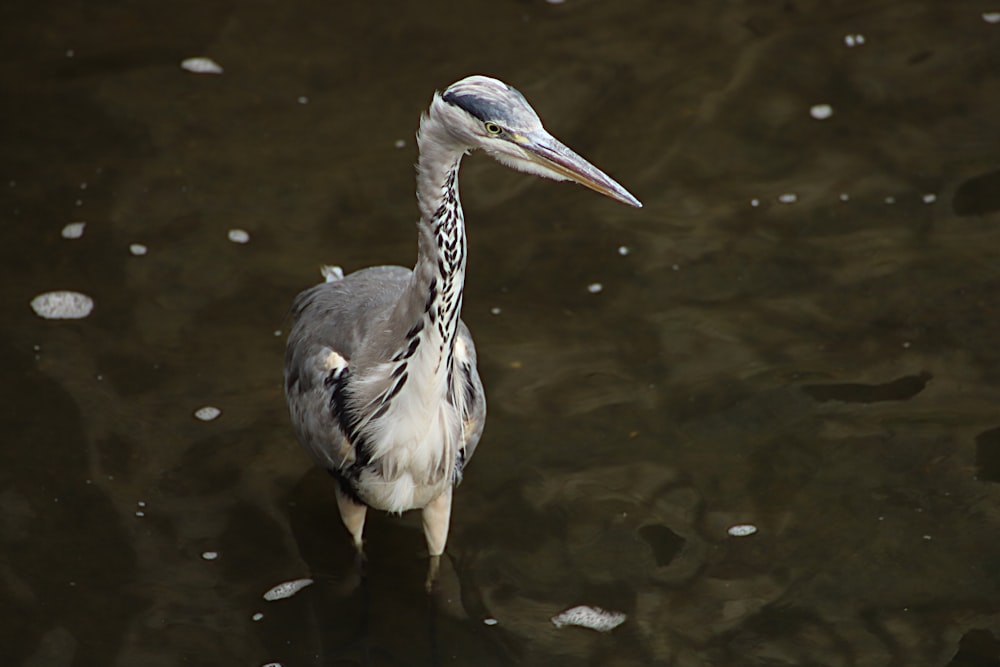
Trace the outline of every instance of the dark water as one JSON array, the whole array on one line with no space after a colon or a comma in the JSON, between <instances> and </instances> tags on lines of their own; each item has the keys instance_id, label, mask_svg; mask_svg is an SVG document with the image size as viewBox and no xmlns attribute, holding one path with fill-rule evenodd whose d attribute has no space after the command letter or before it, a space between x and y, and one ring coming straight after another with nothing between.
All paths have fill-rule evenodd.
<instances>
[{"instance_id":1,"label":"dark water","mask_svg":"<svg viewBox=\"0 0 1000 667\"><path fill-rule=\"evenodd\" d=\"M1000 655L1000 29L991 2L651 2L377 3L43 3L14 0L0 8L3 102L0 111L0 227L4 443L0 463L0 653L13 665L649 665L997 665ZM433 90L475 71L518 85L558 136L617 178L647 205L635 212L579 188L536 181L474 155L462 171L471 256L464 317L476 336L491 412L484 439L459 491L441 592L430 600L422 591L425 562L417 517L371 517L367 584L359 586L327 476L312 467L290 435L280 381L287 306L297 291L317 280L319 264L413 263L413 130ZM94 313L79 321L43 321L28 306L34 296L53 289L75 289L95 298ZM626 613L626 623L609 633L553 626L549 617L580 603ZM316 583L288 599L268 603L261 595L280 582L307 577ZM226 69L221 76L185 73L182 58L208 54ZM82 239L66 240L59 231L73 220L88 223ZM206 404L223 410L214 422L192 416ZM758 527L750 538L726 534L737 523ZM249 244L228 241L229 229L247 230ZM827 120L810 117L817 104L832 105Z\"/></svg>"}]
</instances>

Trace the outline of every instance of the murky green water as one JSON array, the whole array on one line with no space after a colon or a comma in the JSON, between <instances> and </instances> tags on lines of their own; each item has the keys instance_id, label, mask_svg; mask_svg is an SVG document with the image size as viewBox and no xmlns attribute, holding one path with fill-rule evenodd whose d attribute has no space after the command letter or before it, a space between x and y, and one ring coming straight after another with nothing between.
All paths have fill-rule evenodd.
<instances>
[{"instance_id":1,"label":"murky green water","mask_svg":"<svg viewBox=\"0 0 1000 667\"><path fill-rule=\"evenodd\" d=\"M982 2L599 3L590 1L339 6L306 0L283 3L7 3L1 11L0 230L4 442L0 462L0 653L14 665L680 665L996 665L1000 659L1000 124L1000 4ZM423 594L423 541L417 517L373 516L368 527L368 578L360 586L327 476L311 466L291 435L280 387L286 311L295 293L317 280L319 264L413 263L413 132L433 90L473 71L497 75L523 90L555 134L621 181L647 205L635 212L579 188L536 181L474 155L462 171L471 256L464 316L476 338L491 411L486 434L459 490L441 591L434 599ZM54 289L75 289L95 298L94 313L80 321L43 321L28 306L33 296ZM627 614L626 623L609 633L553 626L549 617L581 603ZM226 70L219 76L185 73L181 59L209 55ZM287 600L262 598L277 583L303 578L316 582ZM74 220L87 222L82 239L63 239L60 230ZM213 422L193 417L205 405L222 409ZM739 523L758 528L750 538L727 535ZM231 228L249 232L248 244L230 242ZM833 115L816 120L810 110L825 103Z\"/></svg>"}]
</instances>

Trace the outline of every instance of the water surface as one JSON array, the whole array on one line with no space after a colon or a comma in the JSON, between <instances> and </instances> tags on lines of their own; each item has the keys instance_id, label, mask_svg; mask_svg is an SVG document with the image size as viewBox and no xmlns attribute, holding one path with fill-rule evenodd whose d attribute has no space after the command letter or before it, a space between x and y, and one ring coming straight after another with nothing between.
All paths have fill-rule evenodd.
<instances>
[{"instance_id":1,"label":"water surface","mask_svg":"<svg viewBox=\"0 0 1000 667\"><path fill-rule=\"evenodd\" d=\"M0 12L6 104L0 113L0 187L5 441L0 466L0 645L8 663L27 666L156 665L994 665L1000 658L1000 351L999 6L977 2L598 3L590 1L339 6L298 0L284 3L8 3ZM473 155L462 170L471 257L464 316L475 336L491 411L485 436L459 490L440 592L430 599L422 591L425 562L418 517L370 517L366 581L360 584L329 482L294 443L280 388L287 308L296 292L318 280L318 265L413 264L413 132L433 90L474 71L499 76L526 93L553 133L617 178L646 204L637 212L575 187L536 181ZM95 312L77 321L42 320L28 305L36 295L61 288L91 295ZM609 633L553 626L550 617L580 603L627 614L626 623ZM306 578L315 582L287 600L262 599L277 583ZM188 56L211 56L224 74L192 74L179 67ZM64 225L87 222L81 239L62 238ZM207 405L222 411L210 422L193 415ZM756 526L750 537L731 537L730 526ZM228 240L233 229L249 233L247 244Z\"/></svg>"}]
</instances>

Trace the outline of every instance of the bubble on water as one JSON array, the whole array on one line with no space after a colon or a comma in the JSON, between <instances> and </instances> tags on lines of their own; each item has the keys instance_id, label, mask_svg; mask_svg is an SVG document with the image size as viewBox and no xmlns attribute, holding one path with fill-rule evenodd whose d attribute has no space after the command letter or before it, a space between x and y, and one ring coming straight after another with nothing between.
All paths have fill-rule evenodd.
<instances>
[{"instance_id":1,"label":"bubble on water","mask_svg":"<svg viewBox=\"0 0 1000 667\"><path fill-rule=\"evenodd\" d=\"M304 578L281 583L273 587L263 594L263 598L268 601L274 601L288 598L296 594L303 589L314 583L313 579L307 578Z\"/></svg>"},{"instance_id":2,"label":"bubble on water","mask_svg":"<svg viewBox=\"0 0 1000 667\"><path fill-rule=\"evenodd\" d=\"M888 196L884 198L884 203L888 205L896 204L896 200L894 196Z\"/></svg>"},{"instance_id":3,"label":"bubble on water","mask_svg":"<svg viewBox=\"0 0 1000 667\"><path fill-rule=\"evenodd\" d=\"M596 294L603 291L603 286L600 282L596 282L588 285L587 287L587 291L592 294Z\"/></svg>"},{"instance_id":4,"label":"bubble on water","mask_svg":"<svg viewBox=\"0 0 1000 667\"><path fill-rule=\"evenodd\" d=\"M251 619L256 622L261 620L264 618L264 614L260 612L257 612L252 615Z\"/></svg>"},{"instance_id":5,"label":"bubble on water","mask_svg":"<svg viewBox=\"0 0 1000 667\"><path fill-rule=\"evenodd\" d=\"M996 24L1000 23L1000 12L983 12L981 16L984 21L991 24Z\"/></svg>"},{"instance_id":6,"label":"bubble on water","mask_svg":"<svg viewBox=\"0 0 1000 667\"><path fill-rule=\"evenodd\" d=\"M207 57L193 57L182 60L181 64L181 68L192 73L205 74L219 74L223 73L222 67L215 61Z\"/></svg>"},{"instance_id":7,"label":"bubble on water","mask_svg":"<svg viewBox=\"0 0 1000 667\"><path fill-rule=\"evenodd\" d=\"M750 203L751 207L757 207L760 205L760 201L758 198L754 198L750 200Z\"/></svg>"},{"instance_id":8,"label":"bubble on water","mask_svg":"<svg viewBox=\"0 0 1000 667\"><path fill-rule=\"evenodd\" d=\"M501 308L497 307L492 307L490 310L491 314L495 315L499 315L502 311Z\"/></svg>"},{"instance_id":9,"label":"bubble on water","mask_svg":"<svg viewBox=\"0 0 1000 667\"><path fill-rule=\"evenodd\" d=\"M850 195L847 193L841 193L839 196L839 200L842 202L846 202L850 200Z\"/></svg>"},{"instance_id":10,"label":"bubble on water","mask_svg":"<svg viewBox=\"0 0 1000 667\"><path fill-rule=\"evenodd\" d=\"M622 245L619 246L617 251L620 256L626 256L631 253L631 249L628 246Z\"/></svg>"},{"instance_id":11,"label":"bubble on water","mask_svg":"<svg viewBox=\"0 0 1000 667\"><path fill-rule=\"evenodd\" d=\"M624 623L627 617L625 613L604 610L600 608L581 605L569 609L551 618L551 622L558 628L569 626L575 626L587 628L606 633Z\"/></svg>"},{"instance_id":12,"label":"bubble on water","mask_svg":"<svg viewBox=\"0 0 1000 667\"><path fill-rule=\"evenodd\" d=\"M303 95L298 97L297 100L299 104L305 105L309 103L309 99L308 97Z\"/></svg>"},{"instance_id":13,"label":"bubble on water","mask_svg":"<svg viewBox=\"0 0 1000 667\"><path fill-rule=\"evenodd\" d=\"M129 250L132 255L137 256L143 256L147 254L148 250L147 246L138 243L134 243L129 246Z\"/></svg>"},{"instance_id":14,"label":"bubble on water","mask_svg":"<svg viewBox=\"0 0 1000 667\"><path fill-rule=\"evenodd\" d=\"M217 418L221 415L221 410L213 406L205 406L198 409L194 412L194 416L198 419L204 421L211 421Z\"/></svg>"},{"instance_id":15,"label":"bubble on water","mask_svg":"<svg viewBox=\"0 0 1000 667\"><path fill-rule=\"evenodd\" d=\"M235 228L228 231L228 239L232 242L242 244L248 243L250 239L249 233L242 229Z\"/></svg>"},{"instance_id":16,"label":"bubble on water","mask_svg":"<svg viewBox=\"0 0 1000 667\"><path fill-rule=\"evenodd\" d=\"M757 527L751 524L738 524L730 527L727 531L728 534L733 537L746 537L754 534L758 531Z\"/></svg>"},{"instance_id":17,"label":"bubble on water","mask_svg":"<svg viewBox=\"0 0 1000 667\"><path fill-rule=\"evenodd\" d=\"M793 193L783 193L777 198L780 203L788 204L795 203L798 199L797 194Z\"/></svg>"},{"instance_id":18,"label":"bubble on water","mask_svg":"<svg viewBox=\"0 0 1000 667\"><path fill-rule=\"evenodd\" d=\"M81 319L90 315L94 306L94 302L92 298L82 293L73 291L53 291L38 295L31 302L31 306L37 315L46 319Z\"/></svg>"},{"instance_id":19,"label":"bubble on water","mask_svg":"<svg viewBox=\"0 0 1000 667\"><path fill-rule=\"evenodd\" d=\"M397 139L394 143L394 147L398 149L403 149L406 145L406 143L404 139Z\"/></svg>"},{"instance_id":20,"label":"bubble on water","mask_svg":"<svg viewBox=\"0 0 1000 667\"><path fill-rule=\"evenodd\" d=\"M833 109L831 105L827 104L815 104L810 109L810 114L814 119L823 120L830 118L833 114Z\"/></svg>"},{"instance_id":21,"label":"bubble on water","mask_svg":"<svg viewBox=\"0 0 1000 667\"><path fill-rule=\"evenodd\" d=\"M925 204L929 204L934 203L937 199L937 195L933 193L927 193L922 196L922 200Z\"/></svg>"},{"instance_id":22,"label":"bubble on water","mask_svg":"<svg viewBox=\"0 0 1000 667\"><path fill-rule=\"evenodd\" d=\"M494 626L498 624L498 620L495 618L490 617L488 618L483 619L483 623L488 626Z\"/></svg>"},{"instance_id":23,"label":"bubble on water","mask_svg":"<svg viewBox=\"0 0 1000 667\"><path fill-rule=\"evenodd\" d=\"M68 239L78 239L82 237L86 226L86 222L73 222L64 226L61 232L62 237Z\"/></svg>"},{"instance_id":24,"label":"bubble on water","mask_svg":"<svg viewBox=\"0 0 1000 667\"><path fill-rule=\"evenodd\" d=\"M219 553L215 551L206 551L201 554L201 557L205 560L209 560L209 561L218 559Z\"/></svg>"},{"instance_id":25,"label":"bubble on water","mask_svg":"<svg viewBox=\"0 0 1000 667\"><path fill-rule=\"evenodd\" d=\"M866 40L863 34L849 34L844 37L844 42L848 47L852 47L859 46L864 44Z\"/></svg>"}]
</instances>

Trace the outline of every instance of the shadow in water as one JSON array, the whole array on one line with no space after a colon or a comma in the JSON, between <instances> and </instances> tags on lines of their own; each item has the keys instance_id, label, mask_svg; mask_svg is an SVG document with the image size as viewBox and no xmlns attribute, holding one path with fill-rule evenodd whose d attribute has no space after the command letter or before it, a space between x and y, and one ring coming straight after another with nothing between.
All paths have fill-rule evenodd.
<instances>
[{"instance_id":1,"label":"shadow in water","mask_svg":"<svg viewBox=\"0 0 1000 667\"><path fill-rule=\"evenodd\" d=\"M811 384L802 386L803 391L818 402L837 401L851 403L873 403L887 401L900 401L907 400L922 392L931 378L930 373L922 373L918 375L908 375L883 384L844 383L826 384Z\"/></svg>"},{"instance_id":2,"label":"shadow in water","mask_svg":"<svg viewBox=\"0 0 1000 667\"><path fill-rule=\"evenodd\" d=\"M442 559L439 586L429 595L424 588L427 560L417 513L396 517L370 511L366 527L365 560L362 565L355 561L353 546L337 512L332 479L317 467L304 476L289 495L288 522L314 584L275 606L264 621L260 638L272 656L283 664L334 665L372 665L453 664L458 657L461 664L508 665L509 650L496 640L498 634L465 614L461 578L450 555Z\"/></svg>"}]
</instances>

